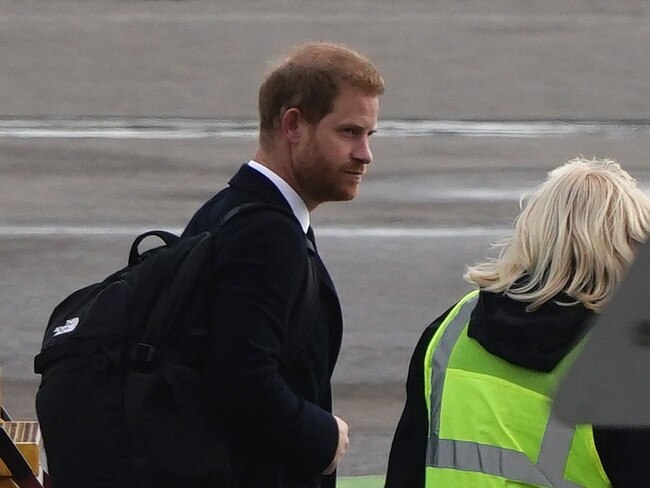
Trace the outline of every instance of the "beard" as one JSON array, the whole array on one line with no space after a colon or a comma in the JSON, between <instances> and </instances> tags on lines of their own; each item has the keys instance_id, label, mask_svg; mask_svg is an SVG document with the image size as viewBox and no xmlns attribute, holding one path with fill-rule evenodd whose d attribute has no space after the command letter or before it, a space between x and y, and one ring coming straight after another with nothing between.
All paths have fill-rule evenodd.
<instances>
[{"instance_id":1,"label":"beard","mask_svg":"<svg viewBox=\"0 0 650 488\"><path fill-rule=\"evenodd\" d=\"M298 159L295 172L297 181L303 192L303 199L308 199L316 205L330 201L345 201L353 199L357 195L358 184L345 172L346 168L352 168L359 164L352 161L338 162L328 157L317 142L313 141L303 158Z\"/></svg>"}]
</instances>

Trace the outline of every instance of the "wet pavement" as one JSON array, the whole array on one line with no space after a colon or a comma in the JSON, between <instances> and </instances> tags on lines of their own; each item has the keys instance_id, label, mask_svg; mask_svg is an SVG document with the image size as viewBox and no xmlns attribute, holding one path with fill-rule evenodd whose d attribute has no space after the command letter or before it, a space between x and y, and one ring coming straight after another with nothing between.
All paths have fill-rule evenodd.
<instances>
[{"instance_id":1,"label":"wet pavement","mask_svg":"<svg viewBox=\"0 0 650 488\"><path fill-rule=\"evenodd\" d=\"M324 205L312 214L320 250L339 289L346 325L343 348L335 377L335 411L350 422L352 444L341 474L383 473L389 445L401 408L409 358L421 331L468 288L461 278L465 266L483 258L491 242L507 234L521 196L543 180L546 171L579 154L617 159L650 190L650 138L645 128L650 107L650 28L648 3L636 1L607 4L574 1L526 2L514 1L430 2L255 1L191 2L15 2L0 0L0 163L0 332L0 364L4 371L4 402L16 418L34 418L33 397L38 382L31 365L51 309L68 293L123 265L131 239L141 230L153 227L179 230L200 204L218 190L252 153L256 144L248 121L254 120L256 88L269 60L291 44L311 38L343 41L371 56L386 75L387 87L380 115L386 122L374 140L375 159L355 201ZM205 121L222 120L240 132L195 135ZM553 119L575 127L588 120L592 130L546 130ZM89 137L88 126L110 120L112 133ZM159 132L143 130L149 117ZM38 134L16 133L16 128L41 130ZM419 135L395 128L420 127ZM49 123L64 132L43 131Z\"/></svg>"}]
</instances>

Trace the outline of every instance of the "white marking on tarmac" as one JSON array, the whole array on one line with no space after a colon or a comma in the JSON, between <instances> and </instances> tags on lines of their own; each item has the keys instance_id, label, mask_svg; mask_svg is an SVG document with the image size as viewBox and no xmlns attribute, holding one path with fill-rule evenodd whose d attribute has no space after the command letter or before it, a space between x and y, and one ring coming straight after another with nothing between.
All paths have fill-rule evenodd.
<instances>
[{"instance_id":1,"label":"white marking on tarmac","mask_svg":"<svg viewBox=\"0 0 650 488\"><path fill-rule=\"evenodd\" d=\"M121 118L117 117L88 117L80 119L28 119L10 118L0 119L0 137L11 138L58 138L147 139L154 140L167 139L242 138L257 138L257 122L251 120L193 119L138 117ZM630 137L650 134L650 120L596 121L488 121L420 120L384 120L379 123L378 137L462 136L467 137L498 137L521 138L558 137L577 135L592 135L614 137Z\"/></svg>"},{"instance_id":2,"label":"white marking on tarmac","mask_svg":"<svg viewBox=\"0 0 650 488\"><path fill-rule=\"evenodd\" d=\"M328 22L339 24L382 23L408 22L413 23L451 22L512 27L515 23L525 27L533 23L537 26L541 23L553 27L557 25L564 26L571 20L571 16L556 14L529 12L522 14L511 12L504 14L494 14L443 12L435 16L419 11L385 12L381 11L373 12L365 10L361 12L330 13L319 11L306 13L298 12L271 12L248 10L241 12L214 12L188 13L176 11L146 12L131 11L127 13L102 12L50 13L33 12L25 13L0 13L0 22L33 21L52 23L56 22L74 24L94 22L133 23L236 23L278 23L282 24ZM600 13L580 12L580 21L592 24L597 22L609 24L629 22L628 15L604 16Z\"/></svg>"},{"instance_id":3,"label":"white marking on tarmac","mask_svg":"<svg viewBox=\"0 0 650 488\"><path fill-rule=\"evenodd\" d=\"M500 236L508 233L510 229L502 227L363 227L325 226L314 229L318 237L349 238L366 238L370 237L387 238L424 238ZM0 236L9 237L33 237L37 238L79 236L134 236L155 228L168 231L179 235L183 229L179 227L151 226L87 226L63 225L59 226L43 225L30 226L26 225L0 225Z\"/></svg>"}]
</instances>

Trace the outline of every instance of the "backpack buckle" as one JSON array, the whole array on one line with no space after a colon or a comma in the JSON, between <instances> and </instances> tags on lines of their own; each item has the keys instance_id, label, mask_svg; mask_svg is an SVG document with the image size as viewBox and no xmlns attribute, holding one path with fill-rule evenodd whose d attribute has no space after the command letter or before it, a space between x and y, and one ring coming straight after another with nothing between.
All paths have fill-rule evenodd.
<instances>
[{"instance_id":1,"label":"backpack buckle","mask_svg":"<svg viewBox=\"0 0 650 488\"><path fill-rule=\"evenodd\" d=\"M144 343L138 343L132 348L130 361L136 363L148 363L152 361L155 355L156 350L154 346Z\"/></svg>"}]
</instances>

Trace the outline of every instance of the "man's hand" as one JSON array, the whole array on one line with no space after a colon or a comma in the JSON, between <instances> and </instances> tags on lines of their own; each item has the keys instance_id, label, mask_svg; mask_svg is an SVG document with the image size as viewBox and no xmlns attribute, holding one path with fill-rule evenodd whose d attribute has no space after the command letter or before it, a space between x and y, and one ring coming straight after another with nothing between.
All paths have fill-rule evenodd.
<instances>
[{"instance_id":1,"label":"man's hand","mask_svg":"<svg viewBox=\"0 0 650 488\"><path fill-rule=\"evenodd\" d=\"M349 444L348 432L349 428L347 423L342 420L339 417L335 416L334 417L337 423L339 434L337 450L332 461L323 473L323 474L327 475L331 474L336 470L339 463L341 459L346 452Z\"/></svg>"}]
</instances>

